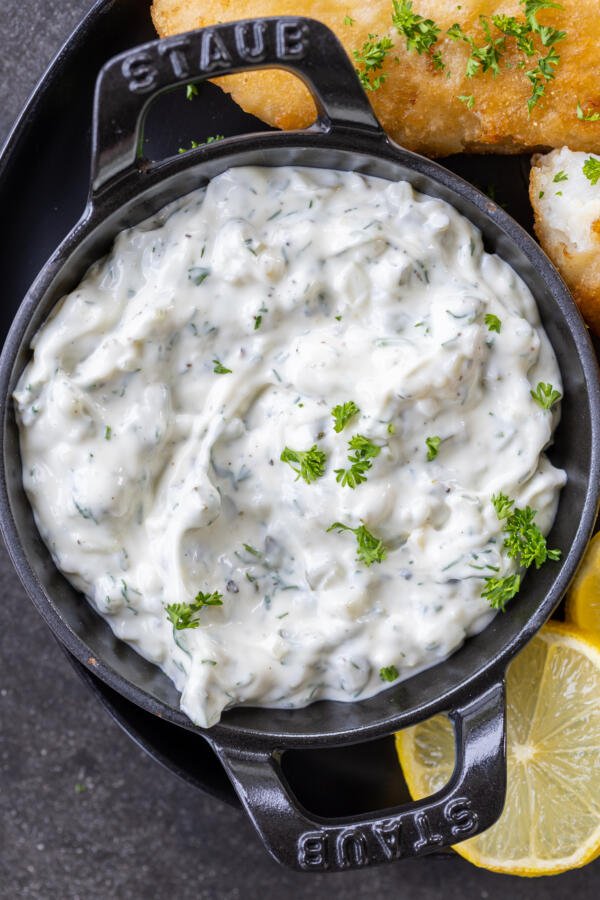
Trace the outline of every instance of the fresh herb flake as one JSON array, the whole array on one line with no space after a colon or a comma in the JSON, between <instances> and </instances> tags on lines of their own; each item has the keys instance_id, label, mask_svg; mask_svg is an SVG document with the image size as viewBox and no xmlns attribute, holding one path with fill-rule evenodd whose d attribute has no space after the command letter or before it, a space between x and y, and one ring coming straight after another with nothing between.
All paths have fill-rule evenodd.
<instances>
[{"instance_id":1,"label":"fresh herb flake","mask_svg":"<svg viewBox=\"0 0 600 900\"><path fill-rule=\"evenodd\" d=\"M386 667L382 667L379 672L380 679L384 682L392 682L399 678L399 674L398 670L395 665L391 665Z\"/></svg>"},{"instance_id":2,"label":"fresh herb flake","mask_svg":"<svg viewBox=\"0 0 600 900\"><path fill-rule=\"evenodd\" d=\"M437 457L441 443L441 438L438 436L431 436L426 438L427 456L427 460L428 462L433 460Z\"/></svg>"},{"instance_id":3,"label":"fresh herb flake","mask_svg":"<svg viewBox=\"0 0 600 900\"><path fill-rule=\"evenodd\" d=\"M379 89L386 81L387 75L383 73L373 77L373 73L382 69L387 55L393 47L393 43L389 37L380 38L375 34L369 34L361 49L353 51L354 60L359 64L355 70L364 89L371 92Z\"/></svg>"},{"instance_id":4,"label":"fresh herb flake","mask_svg":"<svg viewBox=\"0 0 600 900\"><path fill-rule=\"evenodd\" d=\"M365 566L369 567L376 562L380 563L387 557L387 551L382 540L373 535L363 524L355 528L340 522L334 522L327 530L328 533L334 530L340 532L347 531L355 534L357 545L357 561L362 562Z\"/></svg>"},{"instance_id":5,"label":"fresh herb flake","mask_svg":"<svg viewBox=\"0 0 600 900\"><path fill-rule=\"evenodd\" d=\"M561 393L554 388L550 383L539 382L536 387L535 391L531 389L530 394L534 401L544 410L550 410L562 397Z\"/></svg>"},{"instance_id":6,"label":"fresh herb flake","mask_svg":"<svg viewBox=\"0 0 600 900\"><path fill-rule=\"evenodd\" d=\"M334 419L334 431L337 433L341 432L351 419L360 412L359 407L351 400L341 404L337 405L330 411Z\"/></svg>"},{"instance_id":7,"label":"fresh herb flake","mask_svg":"<svg viewBox=\"0 0 600 900\"><path fill-rule=\"evenodd\" d=\"M490 332L500 333L502 324L500 319L494 314L489 313L485 315L484 320L485 324Z\"/></svg>"},{"instance_id":8,"label":"fresh herb flake","mask_svg":"<svg viewBox=\"0 0 600 900\"><path fill-rule=\"evenodd\" d=\"M297 476L296 480L303 479L308 485L324 475L326 462L326 454L314 444L308 451L299 451L286 447L281 454L280 460L289 464ZM298 464L298 468L293 464Z\"/></svg>"},{"instance_id":9,"label":"fresh herb flake","mask_svg":"<svg viewBox=\"0 0 600 900\"><path fill-rule=\"evenodd\" d=\"M591 156L586 159L583 165L583 174L590 182L592 186L596 186L596 185L600 179L600 159Z\"/></svg>"},{"instance_id":10,"label":"fresh herb flake","mask_svg":"<svg viewBox=\"0 0 600 900\"><path fill-rule=\"evenodd\" d=\"M217 591L215 591L210 594L199 591L194 600L189 603L177 603L166 605L165 610L168 618L175 630L191 629L199 627L199 620L198 615L206 606L222 606L222 594Z\"/></svg>"},{"instance_id":11,"label":"fresh herb flake","mask_svg":"<svg viewBox=\"0 0 600 900\"><path fill-rule=\"evenodd\" d=\"M600 121L600 111L593 111L585 112L578 100L576 111L577 118L581 121L590 122L596 122Z\"/></svg>"}]
</instances>

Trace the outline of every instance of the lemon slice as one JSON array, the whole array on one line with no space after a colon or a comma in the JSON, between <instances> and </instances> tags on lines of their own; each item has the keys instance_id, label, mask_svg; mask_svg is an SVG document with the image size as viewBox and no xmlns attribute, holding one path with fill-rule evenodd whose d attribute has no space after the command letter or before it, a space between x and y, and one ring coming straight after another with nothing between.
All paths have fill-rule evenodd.
<instances>
[{"instance_id":1,"label":"lemon slice","mask_svg":"<svg viewBox=\"0 0 600 900\"><path fill-rule=\"evenodd\" d=\"M551 622L534 638L510 665L507 677L507 722L508 788L504 810L498 822L482 834L456 845L454 849L471 863L493 871L526 876L550 875L585 865L600 854L600 643L574 627ZM449 718L440 715L396 734L396 748L411 795L416 800L432 794L448 783L454 767L454 738Z\"/></svg>"},{"instance_id":2,"label":"lemon slice","mask_svg":"<svg viewBox=\"0 0 600 900\"><path fill-rule=\"evenodd\" d=\"M567 596L566 611L567 620L588 631L600 638L600 531L592 539L587 549L577 575Z\"/></svg>"}]
</instances>

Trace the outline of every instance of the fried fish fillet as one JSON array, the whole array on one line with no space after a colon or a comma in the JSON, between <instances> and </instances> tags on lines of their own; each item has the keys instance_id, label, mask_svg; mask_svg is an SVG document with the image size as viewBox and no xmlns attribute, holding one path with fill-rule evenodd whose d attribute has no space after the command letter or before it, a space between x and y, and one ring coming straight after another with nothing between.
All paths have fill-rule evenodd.
<instances>
[{"instance_id":1,"label":"fried fish fillet","mask_svg":"<svg viewBox=\"0 0 600 900\"><path fill-rule=\"evenodd\" d=\"M529 114L527 104L532 88L525 72L535 65L540 54L528 59L517 51L514 38L508 38L499 76L480 72L470 79L464 74L470 50L465 41L453 41L445 31L458 21L466 33L475 35L478 47L486 43L479 17L502 13L523 19L523 3L513 0L413 0L413 12L435 21L442 31L433 50L440 50L446 67L437 71L431 52L420 54L407 48L406 38L392 26L392 0L349 1L325 0L153 0L152 17L159 35L167 36L220 22L271 15L307 15L327 23L337 34L348 53L360 48L370 35L389 36L395 43L383 66L388 80L377 90L368 93L376 114L392 138L406 147L434 157L463 151L506 153L562 147L600 151L600 123L577 118L577 104L588 114L600 109L600 0L560 0L562 9L546 9L538 12L538 22L566 31L566 37L554 46L561 58L554 80L547 81L545 94ZM224 77L217 81L245 110L282 129L304 128L313 122L317 113L308 91L300 81L288 73L270 70Z\"/></svg>"},{"instance_id":2,"label":"fried fish fillet","mask_svg":"<svg viewBox=\"0 0 600 900\"><path fill-rule=\"evenodd\" d=\"M586 160L597 159L600 168L600 158L592 154L562 149L534 158L530 178L530 197L535 217L535 230L543 248L559 270L570 289L587 323L596 334L600 337L600 178L594 185L593 166L591 180L583 173Z\"/></svg>"}]
</instances>

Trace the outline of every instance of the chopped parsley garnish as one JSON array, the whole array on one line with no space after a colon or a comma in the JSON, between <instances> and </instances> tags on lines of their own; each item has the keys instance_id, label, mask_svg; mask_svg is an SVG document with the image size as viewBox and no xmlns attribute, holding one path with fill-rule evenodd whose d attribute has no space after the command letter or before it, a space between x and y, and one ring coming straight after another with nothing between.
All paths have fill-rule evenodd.
<instances>
[{"instance_id":1,"label":"chopped parsley garnish","mask_svg":"<svg viewBox=\"0 0 600 900\"><path fill-rule=\"evenodd\" d=\"M501 520L507 518L511 515L514 504L514 500L510 499L507 495L500 493L498 495L494 495L491 499L498 518Z\"/></svg>"},{"instance_id":2,"label":"chopped parsley garnish","mask_svg":"<svg viewBox=\"0 0 600 900\"><path fill-rule=\"evenodd\" d=\"M500 333L502 324L500 318L493 314L489 313L485 315L484 320L485 324L490 332Z\"/></svg>"},{"instance_id":3,"label":"chopped parsley garnish","mask_svg":"<svg viewBox=\"0 0 600 900\"><path fill-rule=\"evenodd\" d=\"M561 557L561 551L557 549L548 549L546 539L535 522L536 511L528 506L522 509L514 506L514 500L502 493L492 496L492 502L498 519L504 522L504 538L503 547L509 558L515 560L519 567L527 569L534 563L537 570L548 560L558 561ZM490 607L504 611L506 604L519 592L521 579L519 573L502 577L489 577L485 579L485 585L481 596L489 601Z\"/></svg>"},{"instance_id":4,"label":"chopped parsley garnish","mask_svg":"<svg viewBox=\"0 0 600 900\"><path fill-rule=\"evenodd\" d=\"M387 433L391 435L395 435L395 426L393 422L389 422L387 426Z\"/></svg>"},{"instance_id":5,"label":"chopped parsley garnish","mask_svg":"<svg viewBox=\"0 0 600 900\"><path fill-rule=\"evenodd\" d=\"M590 182L592 186L596 185L600 179L600 159L594 157L590 157L585 160L583 167L583 174Z\"/></svg>"},{"instance_id":6,"label":"chopped parsley garnish","mask_svg":"<svg viewBox=\"0 0 600 900\"><path fill-rule=\"evenodd\" d=\"M479 20L485 39L481 45L456 22L446 33L452 40L465 42L470 49L465 72L468 78L490 71L495 75L500 74L500 64L506 49L507 40L514 39L518 51L526 58L517 63L517 67L524 69L527 60L537 55L537 63L524 72L531 84L531 94L526 103L530 113L544 94L547 82L555 77L555 69L561 59L554 46L566 36L564 32L549 26L543 26L538 23L536 15L542 9L563 9L551 0L520 0L525 14L524 20L504 14L496 14L489 17L481 15ZM469 95L460 95L460 100L469 106ZM491 25L500 33L500 38L493 35ZM536 49L536 38L542 45ZM511 64L506 62L506 68L511 68Z\"/></svg>"},{"instance_id":7,"label":"chopped parsley garnish","mask_svg":"<svg viewBox=\"0 0 600 900\"><path fill-rule=\"evenodd\" d=\"M362 435L356 434L349 440L349 449L355 452L347 456L351 467L347 469L335 469L336 481L343 486L347 486L354 490L358 485L366 481L366 474L372 466L371 460L380 454L381 448Z\"/></svg>"},{"instance_id":8,"label":"chopped parsley garnish","mask_svg":"<svg viewBox=\"0 0 600 900\"><path fill-rule=\"evenodd\" d=\"M561 557L561 551L557 549L548 549L546 539L534 521L537 512L526 506L525 510L515 509L506 522L507 535L504 546L509 556L518 561L520 565L528 567L534 563L537 570L546 560L558 561Z\"/></svg>"},{"instance_id":9,"label":"chopped parsley garnish","mask_svg":"<svg viewBox=\"0 0 600 900\"><path fill-rule=\"evenodd\" d=\"M224 135L215 135L207 137L205 141L197 142L194 140L191 141L191 146L187 148L182 147L178 148L178 153L181 154L185 153L189 151L224 139Z\"/></svg>"},{"instance_id":10,"label":"chopped parsley garnish","mask_svg":"<svg viewBox=\"0 0 600 900\"><path fill-rule=\"evenodd\" d=\"M486 41L483 45L477 46L475 40L463 30L459 23L455 23L447 32L448 36L455 41L459 40L467 43L471 51L467 61L465 73L468 78L472 78L480 72L484 73L490 71L496 76L500 71L499 60L505 44L505 37L496 38L492 37L490 28L486 19L482 17L480 20Z\"/></svg>"},{"instance_id":11,"label":"chopped parsley garnish","mask_svg":"<svg viewBox=\"0 0 600 900\"><path fill-rule=\"evenodd\" d=\"M425 442L427 447L427 461L432 461L437 457L441 443L441 438L438 436L431 436L427 437Z\"/></svg>"},{"instance_id":12,"label":"chopped parsley garnish","mask_svg":"<svg viewBox=\"0 0 600 900\"><path fill-rule=\"evenodd\" d=\"M105 428L105 435L104 433L105 440L110 441L112 437L112 427L107 425Z\"/></svg>"},{"instance_id":13,"label":"chopped parsley garnish","mask_svg":"<svg viewBox=\"0 0 600 900\"><path fill-rule=\"evenodd\" d=\"M503 14L492 15L492 21L495 27L506 36L515 38L518 49L527 56L533 56L535 52L533 41L531 34L532 29L529 23L525 21L520 21L514 17Z\"/></svg>"},{"instance_id":14,"label":"chopped parsley garnish","mask_svg":"<svg viewBox=\"0 0 600 900\"><path fill-rule=\"evenodd\" d=\"M600 111L595 111L585 112L581 105L581 104L578 100L576 111L577 118L582 121L591 122L595 122L600 121Z\"/></svg>"},{"instance_id":15,"label":"chopped parsley garnish","mask_svg":"<svg viewBox=\"0 0 600 900\"><path fill-rule=\"evenodd\" d=\"M217 374L227 374L232 373L232 370L226 367L217 359L212 360L214 368L213 367L213 372Z\"/></svg>"},{"instance_id":16,"label":"chopped parsley garnish","mask_svg":"<svg viewBox=\"0 0 600 900\"><path fill-rule=\"evenodd\" d=\"M194 97L198 95L198 87L194 84L190 83L186 85L186 100L193 100Z\"/></svg>"},{"instance_id":17,"label":"chopped parsley garnish","mask_svg":"<svg viewBox=\"0 0 600 900\"><path fill-rule=\"evenodd\" d=\"M198 614L207 606L222 606L222 594L216 591L209 594L199 591L193 601L189 603L176 603L167 605L165 609L169 619L176 630L181 630L191 628L197 628L199 624Z\"/></svg>"},{"instance_id":18,"label":"chopped parsley garnish","mask_svg":"<svg viewBox=\"0 0 600 900\"><path fill-rule=\"evenodd\" d=\"M254 317L254 330L258 330L261 326L262 322L262 315L258 315Z\"/></svg>"},{"instance_id":19,"label":"chopped parsley garnish","mask_svg":"<svg viewBox=\"0 0 600 900\"><path fill-rule=\"evenodd\" d=\"M334 431L337 433L341 432L347 423L356 415L360 412L359 407L351 400L341 404L337 405L332 409L331 413L334 419Z\"/></svg>"},{"instance_id":20,"label":"chopped parsley garnish","mask_svg":"<svg viewBox=\"0 0 600 900\"><path fill-rule=\"evenodd\" d=\"M488 601L490 607L501 611L505 611L506 605L518 592L520 588L520 575L517 573L500 578L494 577L489 577L485 579L486 584L482 592L481 596Z\"/></svg>"},{"instance_id":21,"label":"chopped parsley garnish","mask_svg":"<svg viewBox=\"0 0 600 900\"><path fill-rule=\"evenodd\" d=\"M324 475L326 460L326 454L315 445L306 451L299 451L286 447L281 454L280 460L289 464L297 476L296 480L302 477L308 485ZM294 463L300 467L295 468Z\"/></svg>"},{"instance_id":22,"label":"chopped parsley garnish","mask_svg":"<svg viewBox=\"0 0 600 900\"><path fill-rule=\"evenodd\" d=\"M474 107L475 99L474 95L463 95L458 95L458 98L468 109L472 109Z\"/></svg>"},{"instance_id":23,"label":"chopped parsley garnish","mask_svg":"<svg viewBox=\"0 0 600 900\"><path fill-rule=\"evenodd\" d=\"M391 666L382 667L379 672L379 676L382 681L387 682L393 682L399 677L399 673L395 665L389 665Z\"/></svg>"},{"instance_id":24,"label":"chopped parsley garnish","mask_svg":"<svg viewBox=\"0 0 600 900\"><path fill-rule=\"evenodd\" d=\"M432 46L436 43L441 30L435 22L413 12L413 5L412 0L393 0L392 22L398 32L405 36L407 49L416 51L419 55L429 52ZM443 64L437 67L443 68Z\"/></svg>"},{"instance_id":25,"label":"chopped parsley garnish","mask_svg":"<svg viewBox=\"0 0 600 900\"><path fill-rule=\"evenodd\" d=\"M550 383L539 382L536 387L535 391L533 390L530 391L531 396L536 403L544 410L550 410L562 397L561 393L554 388Z\"/></svg>"},{"instance_id":26,"label":"chopped parsley garnish","mask_svg":"<svg viewBox=\"0 0 600 900\"><path fill-rule=\"evenodd\" d=\"M554 183L558 183L569 180L568 179L568 175L562 170L555 174L553 181Z\"/></svg>"},{"instance_id":27,"label":"chopped parsley garnish","mask_svg":"<svg viewBox=\"0 0 600 900\"><path fill-rule=\"evenodd\" d=\"M340 522L334 522L327 530L328 533L335 529L339 532L347 531L355 534L357 545L357 560L366 566L369 567L376 562L380 563L387 557L387 551L382 540L376 537L362 524L356 528L353 528Z\"/></svg>"},{"instance_id":28,"label":"chopped parsley garnish","mask_svg":"<svg viewBox=\"0 0 600 900\"><path fill-rule=\"evenodd\" d=\"M544 196L545 192L542 190L540 190L538 195L538 199L542 199Z\"/></svg>"},{"instance_id":29,"label":"chopped parsley garnish","mask_svg":"<svg viewBox=\"0 0 600 900\"><path fill-rule=\"evenodd\" d=\"M387 78L385 73L372 77L373 73L382 69L386 57L393 47L393 43L389 37L380 38L375 34L369 34L361 49L353 51L354 60L360 65L355 68L364 90L373 91L377 90L383 85Z\"/></svg>"},{"instance_id":30,"label":"chopped parsley garnish","mask_svg":"<svg viewBox=\"0 0 600 900\"><path fill-rule=\"evenodd\" d=\"M352 26L355 24L355 20L348 15L345 15L343 20L343 24L347 26Z\"/></svg>"}]
</instances>

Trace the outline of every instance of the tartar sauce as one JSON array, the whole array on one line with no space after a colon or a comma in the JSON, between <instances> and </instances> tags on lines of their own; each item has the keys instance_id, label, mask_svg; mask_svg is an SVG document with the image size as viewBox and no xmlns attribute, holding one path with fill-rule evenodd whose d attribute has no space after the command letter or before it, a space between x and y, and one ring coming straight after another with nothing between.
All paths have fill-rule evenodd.
<instances>
[{"instance_id":1,"label":"tartar sauce","mask_svg":"<svg viewBox=\"0 0 600 900\"><path fill-rule=\"evenodd\" d=\"M485 577L517 571L503 552L502 526L490 498L500 492L538 511L536 522L548 533L565 477L544 455L559 413L542 408L530 395L540 381L562 392L560 372L530 292L508 264L484 251L479 231L444 201L418 194L408 184L318 169L245 167L229 170L146 222L119 235L109 256L93 265L80 285L60 303L33 340L33 354L15 393L20 429L24 484L41 534L59 568L110 624L116 635L164 670L181 692L181 708L198 725L211 726L230 705L299 707L321 698L347 701L366 697L443 659L486 625L494 614L481 595ZM351 469L349 442L358 434L374 448L354 489L335 471ZM300 464L280 460L285 447L300 453L315 449L320 463L306 481ZM199 593L218 602L198 607L183 628L166 608L192 603ZM357 530L363 527L379 546L373 558L361 558ZM359 410L336 432L332 408L351 402Z\"/></svg>"}]
</instances>

